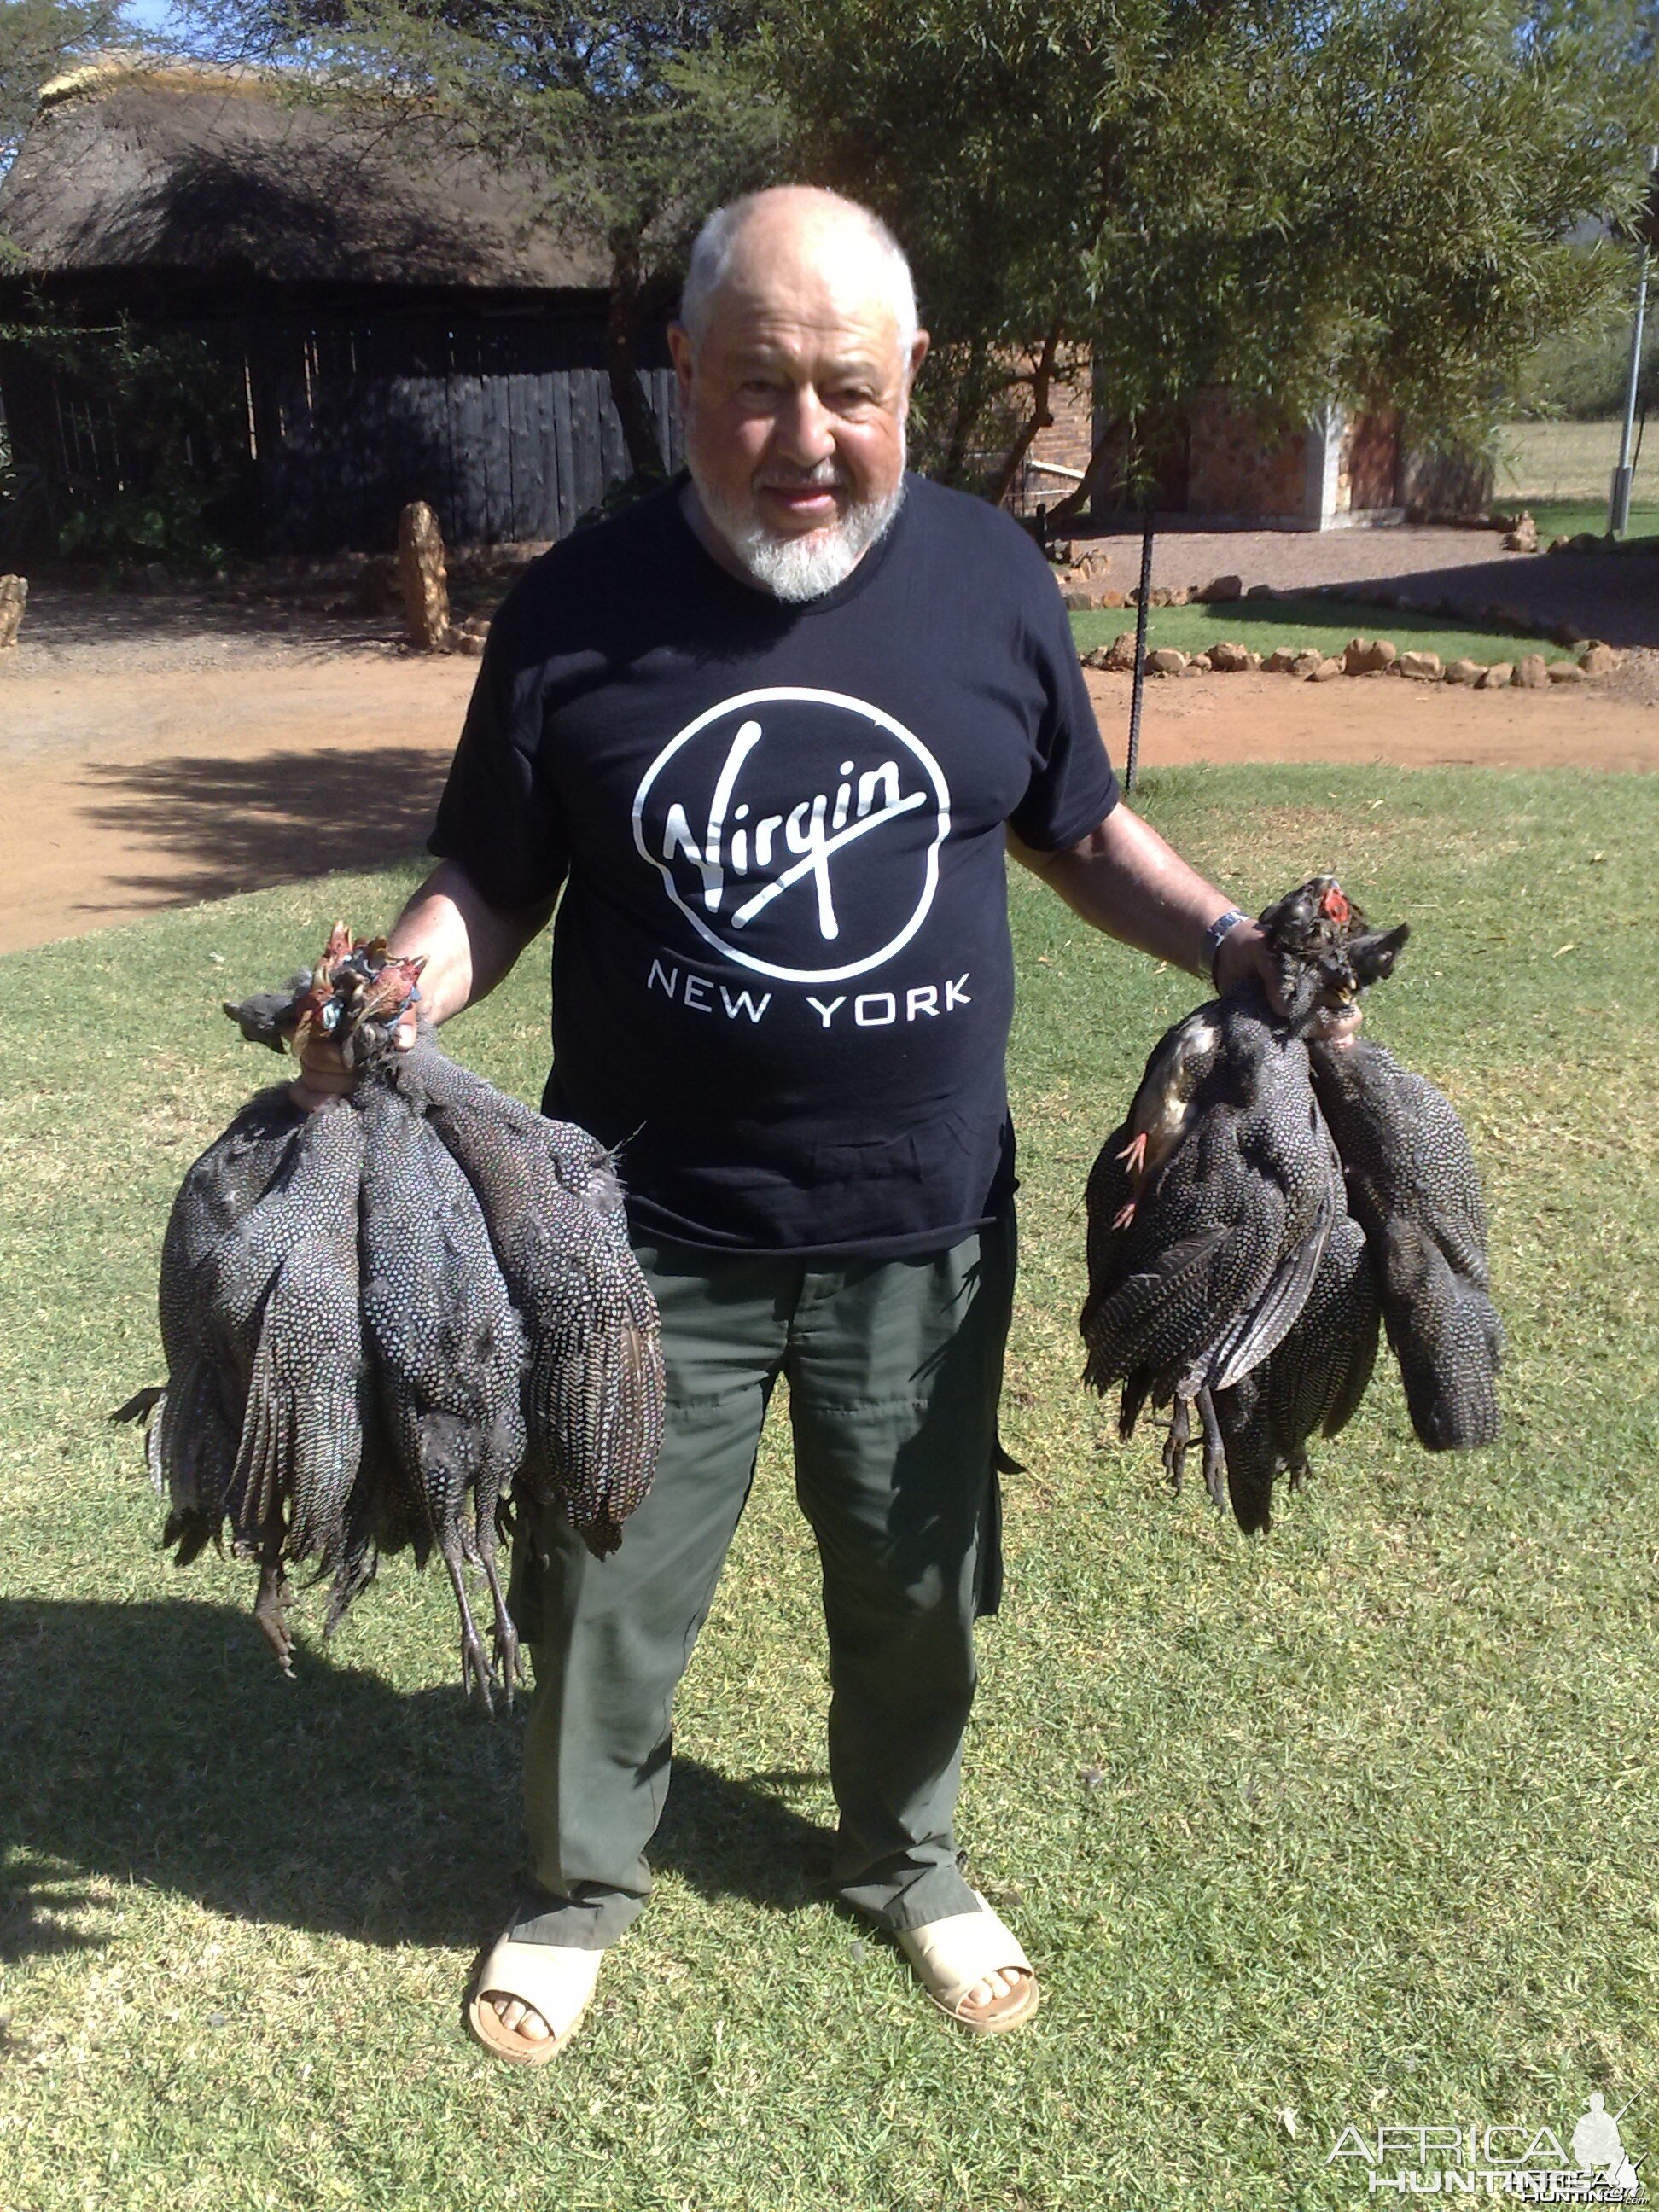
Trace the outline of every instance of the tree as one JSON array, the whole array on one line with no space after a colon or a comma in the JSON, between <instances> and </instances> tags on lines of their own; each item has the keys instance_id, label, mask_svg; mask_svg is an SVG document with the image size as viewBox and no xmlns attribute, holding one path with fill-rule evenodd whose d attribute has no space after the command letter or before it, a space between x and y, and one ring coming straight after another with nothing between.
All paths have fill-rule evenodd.
<instances>
[{"instance_id":1,"label":"tree","mask_svg":"<svg viewBox=\"0 0 1659 2212\"><path fill-rule=\"evenodd\" d=\"M39 90L77 56L119 40L124 33L122 0L0 0L0 173L9 167L33 118Z\"/></svg>"},{"instance_id":2,"label":"tree","mask_svg":"<svg viewBox=\"0 0 1659 2212\"><path fill-rule=\"evenodd\" d=\"M728 50L754 33L755 0L198 0L197 40L219 54L304 61L308 70L295 87L373 113L392 131L414 122L538 185L549 218L601 240L610 259L607 371L635 475L661 472L657 434L636 367L637 343L647 323L674 301L692 233L711 204L766 177L776 155L782 118L769 91L725 65Z\"/></svg>"},{"instance_id":3,"label":"tree","mask_svg":"<svg viewBox=\"0 0 1659 2212\"><path fill-rule=\"evenodd\" d=\"M1475 437L1489 426L1506 377L1539 338L1584 316L1613 281L1616 253L1569 243L1585 215L1625 215L1640 191L1643 143L1659 130L1650 0L1556 7L1469 0L772 0L757 65L797 119L809 167L878 204L911 247L938 356L918 399L921 429L935 464L963 474L1000 409L1012 431L1000 465L980 471L994 489L1041 404L1042 368L1085 346L1113 426L1097 452L1152 450L1170 419L1216 386L1266 415L1297 420L1331 401L1394 404L1421 422Z\"/></svg>"}]
</instances>

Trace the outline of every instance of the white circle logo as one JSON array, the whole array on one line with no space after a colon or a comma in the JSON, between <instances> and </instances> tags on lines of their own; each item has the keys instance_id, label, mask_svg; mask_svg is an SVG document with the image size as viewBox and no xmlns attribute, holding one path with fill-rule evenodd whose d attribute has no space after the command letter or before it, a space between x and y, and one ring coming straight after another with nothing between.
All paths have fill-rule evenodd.
<instances>
[{"instance_id":1,"label":"white circle logo","mask_svg":"<svg viewBox=\"0 0 1659 2212\"><path fill-rule=\"evenodd\" d=\"M867 702L829 690L782 686L736 696L701 714L674 737L647 769L633 801L633 830L638 851L660 874L670 898L701 936L725 957L764 976L809 984L841 981L883 965L911 939L929 912L937 890L939 848L950 830L950 793L933 755L897 720Z\"/></svg>"}]
</instances>

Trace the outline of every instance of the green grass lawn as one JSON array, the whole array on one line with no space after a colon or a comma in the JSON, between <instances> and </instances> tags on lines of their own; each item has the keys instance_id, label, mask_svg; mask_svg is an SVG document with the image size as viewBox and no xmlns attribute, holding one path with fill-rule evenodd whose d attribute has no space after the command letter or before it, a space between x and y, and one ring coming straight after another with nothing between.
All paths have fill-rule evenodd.
<instances>
[{"instance_id":1,"label":"green grass lawn","mask_svg":"<svg viewBox=\"0 0 1659 2212\"><path fill-rule=\"evenodd\" d=\"M1465 657L1484 663L1513 662L1527 653L1540 652L1548 659L1574 657L1555 644L1437 615L1389 610L1358 600L1306 597L1151 609L1148 619L1149 648L1167 645L1191 653L1223 641L1238 641L1267 655L1279 647L1318 647L1328 654L1339 654L1354 635L1390 638L1403 649L1433 651L1447 660ZM1109 644L1120 633L1134 628L1135 609L1074 613L1070 619L1079 651Z\"/></svg>"},{"instance_id":2,"label":"green grass lawn","mask_svg":"<svg viewBox=\"0 0 1659 2212\"><path fill-rule=\"evenodd\" d=\"M1533 514L1541 541L1546 544L1556 535L1573 536L1588 532L1601 537L1607 530L1608 507L1606 496L1597 500L1523 502ZM1632 502L1625 538L1629 541L1653 541L1659 550L1659 501Z\"/></svg>"},{"instance_id":3,"label":"green grass lawn","mask_svg":"<svg viewBox=\"0 0 1659 2212\"><path fill-rule=\"evenodd\" d=\"M817 1576L774 1426L721 1599L685 1684L656 1899L611 1963L582 2038L547 2071L498 2069L459 2037L457 2002L471 1953L503 1905L516 1832L514 1722L484 1723L461 1705L447 1586L393 1562L329 1650L308 1605L297 1681L280 1678L250 1626L252 1571L210 1559L180 1572L157 1551L161 1510L106 1409L158 1373L153 1278L167 1205L187 1161L276 1064L239 1043L216 1001L289 973L340 911L364 925L388 915L408 876L331 881L198 908L0 962L3 1270L0 1270L0 1820L11 1884L0 1929L0 2205L13 2212L566 2207L609 2212L1132 2212L1349 2208L1369 2203L1363 2168L1327 2161L1340 2130L1460 2120L1570 2128L1600 2086L1637 2152L1659 2148L1659 1807L1651 1752L1659 1724L1659 1143L1642 950L1655 942L1659 779L1325 769L1193 770L1149 778L1141 801L1158 827L1251 904L1333 862L1379 919L1411 921L1415 941L1372 1009L1372 1030L1443 1083L1466 1116L1490 1187L1496 1291L1511 1334L1504 1444L1468 1460L1422 1455L1385 1359L1365 1407L1261 1542L1163 1489L1153 1437L1125 1448L1079 1386L1083 1177L1156 1036L1194 1001L1193 983L1097 939L1030 878L1013 890L1022 991L1012 1072L1022 1145L1024 1269L1006 1397L1008 1598L987 1632L963 1815L974 1869L1042 1966L1048 2002L1031 2030L984 2045L937 2027L896 1955L820 1899L827 1821ZM546 976L536 957L451 1039L470 1062L527 1097L543 1073Z\"/></svg>"}]
</instances>

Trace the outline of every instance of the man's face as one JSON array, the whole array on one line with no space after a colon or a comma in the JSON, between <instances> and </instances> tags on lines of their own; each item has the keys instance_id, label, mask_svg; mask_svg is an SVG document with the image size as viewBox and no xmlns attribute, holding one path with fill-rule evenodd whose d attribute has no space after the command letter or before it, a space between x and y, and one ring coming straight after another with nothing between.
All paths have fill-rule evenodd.
<instances>
[{"instance_id":1,"label":"man's face","mask_svg":"<svg viewBox=\"0 0 1659 2212\"><path fill-rule=\"evenodd\" d=\"M925 333L904 349L875 247L845 231L774 217L752 220L740 237L697 341L677 326L670 337L684 408L688 464L708 517L747 570L785 598L811 598L848 573L896 510L905 462L904 424L911 376L927 347Z\"/></svg>"}]
</instances>

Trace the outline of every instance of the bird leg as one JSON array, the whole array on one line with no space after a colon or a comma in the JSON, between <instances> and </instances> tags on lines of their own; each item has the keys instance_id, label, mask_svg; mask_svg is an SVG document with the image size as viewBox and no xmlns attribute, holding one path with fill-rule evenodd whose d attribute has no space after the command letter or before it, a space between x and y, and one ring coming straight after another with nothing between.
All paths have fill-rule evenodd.
<instances>
[{"instance_id":1,"label":"bird leg","mask_svg":"<svg viewBox=\"0 0 1659 2212\"><path fill-rule=\"evenodd\" d=\"M487 1715L494 1715L490 1671L472 1618L463 1577L460 1547L452 1533L441 1539L441 1549L452 1583L460 1621L462 1676L464 1687L469 1698L477 1691Z\"/></svg>"},{"instance_id":2,"label":"bird leg","mask_svg":"<svg viewBox=\"0 0 1659 2212\"><path fill-rule=\"evenodd\" d=\"M485 1541L481 1532L478 1559L488 1584L492 1602L495 1671L504 1686L508 1709L512 1707L515 1689L525 1682L526 1677L517 1632L507 1607L499 1577L495 1549L493 1541Z\"/></svg>"},{"instance_id":3,"label":"bird leg","mask_svg":"<svg viewBox=\"0 0 1659 2212\"><path fill-rule=\"evenodd\" d=\"M1116 1156L1120 1163L1127 1166L1131 1177L1139 1178L1144 1175L1147 1143L1146 1133L1141 1131ZM1113 1218L1112 1228L1120 1231L1128 1226L1134 1218L1139 1194L1138 1190L1121 1206Z\"/></svg>"},{"instance_id":4,"label":"bird leg","mask_svg":"<svg viewBox=\"0 0 1659 2212\"><path fill-rule=\"evenodd\" d=\"M1210 1390L1203 1388L1194 1395L1203 1428L1202 1474L1210 1498L1219 1512L1226 1510L1224 1482L1225 1465L1224 1444Z\"/></svg>"},{"instance_id":5,"label":"bird leg","mask_svg":"<svg viewBox=\"0 0 1659 2212\"><path fill-rule=\"evenodd\" d=\"M1310 1464L1304 1449L1297 1449L1286 1459L1286 1468L1290 1488L1294 1492L1301 1489L1311 1471Z\"/></svg>"},{"instance_id":6,"label":"bird leg","mask_svg":"<svg viewBox=\"0 0 1659 2212\"><path fill-rule=\"evenodd\" d=\"M269 1559L262 1565L253 1611L256 1624L270 1644L283 1672L291 1677L293 1674L291 1658L293 1638L288 1619L294 1601L292 1590L280 1561Z\"/></svg>"},{"instance_id":7,"label":"bird leg","mask_svg":"<svg viewBox=\"0 0 1659 2212\"><path fill-rule=\"evenodd\" d=\"M1163 1462L1172 1494L1179 1496L1182 1486L1185 1459L1190 1439L1188 1401L1178 1395L1173 1400L1170 1423L1163 1449Z\"/></svg>"}]
</instances>

